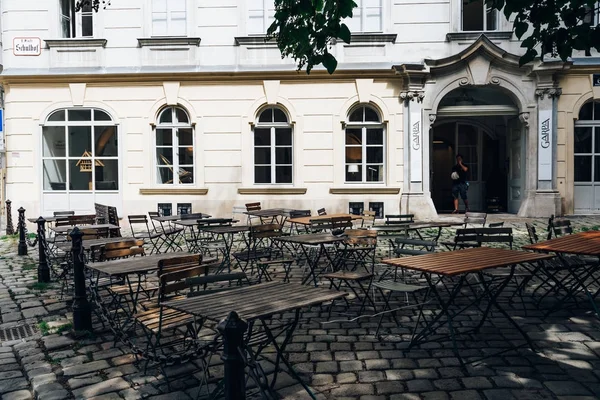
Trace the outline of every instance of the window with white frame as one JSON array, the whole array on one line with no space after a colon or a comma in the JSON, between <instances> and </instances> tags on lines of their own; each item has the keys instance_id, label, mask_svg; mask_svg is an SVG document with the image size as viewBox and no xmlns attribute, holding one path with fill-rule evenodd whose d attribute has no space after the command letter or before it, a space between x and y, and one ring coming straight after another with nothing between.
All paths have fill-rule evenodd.
<instances>
[{"instance_id":1,"label":"window with white frame","mask_svg":"<svg viewBox=\"0 0 600 400\"><path fill-rule=\"evenodd\" d=\"M257 184L291 184L293 180L293 146L292 127L285 112L279 108L271 107L264 110L259 114L258 121L254 129L254 182Z\"/></svg>"},{"instance_id":2,"label":"window with white frame","mask_svg":"<svg viewBox=\"0 0 600 400\"><path fill-rule=\"evenodd\" d=\"M179 37L187 35L187 23L186 0L152 0L152 36L170 36Z\"/></svg>"},{"instance_id":3,"label":"window with white frame","mask_svg":"<svg viewBox=\"0 0 600 400\"><path fill-rule=\"evenodd\" d=\"M361 105L353 110L349 115L348 121L345 128L345 160L346 182L384 182L385 165L384 161L385 153L385 137L384 126L381 120L379 113L370 106Z\"/></svg>"},{"instance_id":4,"label":"window with white frame","mask_svg":"<svg viewBox=\"0 0 600 400\"><path fill-rule=\"evenodd\" d=\"M185 110L179 107L173 106L164 109L159 113L158 122L156 126L156 167L157 171L156 176L158 184L194 184L194 137L193 128L190 122L189 116Z\"/></svg>"},{"instance_id":5,"label":"window with white frame","mask_svg":"<svg viewBox=\"0 0 600 400\"><path fill-rule=\"evenodd\" d=\"M593 26L597 26L600 22L600 3L595 3L594 7L593 8L587 5L583 6L586 11L586 13L583 19L583 23L586 24Z\"/></svg>"},{"instance_id":6,"label":"window with white frame","mask_svg":"<svg viewBox=\"0 0 600 400\"><path fill-rule=\"evenodd\" d=\"M60 0L60 20L62 37L67 38L93 37L94 33L94 12L91 5L91 1L84 4L79 11L76 11L76 6L77 0Z\"/></svg>"},{"instance_id":7,"label":"window with white frame","mask_svg":"<svg viewBox=\"0 0 600 400\"><path fill-rule=\"evenodd\" d=\"M493 31L498 30L498 12L485 3L485 0L479 0L475 1L469 0L462 0L462 6L461 21L462 31Z\"/></svg>"},{"instance_id":8,"label":"window with white frame","mask_svg":"<svg viewBox=\"0 0 600 400\"><path fill-rule=\"evenodd\" d=\"M96 109L64 109L56 111L49 116L42 128L43 191L63 191L67 192L78 191L117 191L119 187L119 168L117 127L106 112Z\"/></svg>"},{"instance_id":9,"label":"window with white frame","mask_svg":"<svg viewBox=\"0 0 600 400\"><path fill-rule=\"evenodd\" d=\"M247 31L249 35L264 35L274 20L275 9L274 8L274 0L247 0L248 8L248 20Z\"/></svg>"},{"instance_id":10,"label":"window with white frame","mask_svg":"<svg viewBox=\"0 0 600 400\"><path fill-rule=\"evenodd\" d=\"M352 33L353 32L382 32L383 28L382 15L382 0L355 0L357 7L353 10L353 14L352 18L347 19L344 21Z\"/></svg>"}]
</instances>

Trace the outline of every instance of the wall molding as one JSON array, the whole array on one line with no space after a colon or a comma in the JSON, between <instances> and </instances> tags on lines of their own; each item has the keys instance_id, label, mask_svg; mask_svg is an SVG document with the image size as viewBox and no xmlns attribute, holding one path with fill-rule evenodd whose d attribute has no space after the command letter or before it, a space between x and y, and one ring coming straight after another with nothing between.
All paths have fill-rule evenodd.
<instances>
[{"instance_id":1,"label":"wall molding","mask_svg":"<svg viewBox=\"0 0 600 400\"><path fill-rule=\"evenodd\" d=\"M139 195L206 195L208 192L208 188L139 188Z\"/></svg>"},{"instance_id":2,"label":"wall molding","mask_svg":"<svg viewBox=\"0 0 600 400\"><path fill-rule=\"evenodd\" d=\"M152 46L194 46L199 47L202 38L197 37L150 37L148 38L139 38L137 39L139 47Z\"/></svg>"},{"instance_id":3,"label":"wall molding","mask_svg":"<svg viewBox=\"0 0 600 400\"><path fill-rule=\"evenodd\" d=\"M238 194L245 195L303 195L307 192L307 188L238 188Z\"/></svg>"},{"instance_id":4,"label":"wall molding","mask_svg":"<svg viewBox=\"0 0 600 400\"><path fill-rule=\"evenodd\" d=\"M330 194L345 195L395 195L400 194L401 188L386 187L380 188L359 187L355 188L343 187L345 188L330 188L329 192Z\"/></svg>"},{"instance_id":5,"label":"wall molding","mask_svg":"<svg viewBox=\"0 0 600 400\"><path fill-rule=\"evenodd\" d=\"M64 38L62 39L44 39L45 42L48 48L63 47L100 47L105 48L107 41L106 39L90 38Z\"/></svg>"}]
</instances>

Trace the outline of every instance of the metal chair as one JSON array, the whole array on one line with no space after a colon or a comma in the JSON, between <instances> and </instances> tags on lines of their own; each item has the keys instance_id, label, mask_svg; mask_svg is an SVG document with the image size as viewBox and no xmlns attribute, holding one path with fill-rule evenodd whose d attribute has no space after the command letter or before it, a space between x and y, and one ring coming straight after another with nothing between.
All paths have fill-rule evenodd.
<instances>
[{"instance_id":1,"label":"metal chair","mask_svg":"<svg viewBox=\"0 0 600 400\"><path fill-rule=\"evenodd\" d=\"M481 227L485 227L486 222L487 218L487 213L470 212L466 212L464 218L464 228L468 228L469 225L481 224Z\"/></svg>"},{"instance_id":2,"label":"metal chair","mask_svg":"<svg viewBox=\"0 0 600 400\"><path fill-rule=\"evenodd\" d=\"M137 239L143 239L148 241L152 247L151 253L161 253L160 248L164 241L162 237L162 234L150 229L148 222L148 219L146 215L129 215L128 218L130 227L132 232L132 236ZM138 230L134 228L137 225L142 227Z\"/></svg>"},{"instance_id":3,"label":"metal chair","mask_svg":"<svg viewBox=\"0 0 600 400\"><path fill-rule=\"evenodd\" d=\"M361 227L365 227L365 222L367 227L369 228L374 225L375 223L376 211L364 210L362 216L362 218Z\"/></svg>"},{"instance_id":4,"label":"metal chair","mask_svg":"<svg viewBox=\"0 0 600 400\"><path fill-rule=\"evenodd\" d=\"M385 215L385 220L386 218L385 224L388 225L397 225L410 224L415 222L414 219L414 214L397 214L395 215Z\"/></svg>"}]
</instances>

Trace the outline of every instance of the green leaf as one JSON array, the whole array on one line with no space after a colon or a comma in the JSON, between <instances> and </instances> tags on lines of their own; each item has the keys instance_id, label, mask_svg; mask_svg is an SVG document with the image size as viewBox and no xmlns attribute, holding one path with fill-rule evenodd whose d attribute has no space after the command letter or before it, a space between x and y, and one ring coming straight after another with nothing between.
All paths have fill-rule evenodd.
<instances>
[{"instance_id":1,"label":"green leaf","mask_svg":"<svg viewBox=\"0 0 600 400\"><path fill-rule=\"evenodd\" d=\"M344 41L345 43L349 44L351 40L351 33L349 29L346 24L341 24L340 29L338 35L338 37Z\"/></svg>"},{"instance_id":2,"label":"green leaf","mask_svg":"<svg viewBox=\"0 0 600 400\"><path fill-rule=\"evenodd\" d=\"M337 67L338 62L337 61L333 55L327 52L323 55L322 63L323 65L327 70L329 74L333 74L333 73Z\"/></svg>"},{"instance_id":3,"label":"green leaf","mask_svg":"<svg viewBox=\"0 0 600 400\"><path fill-rule=\"evenodd\" d=\"M527 22L519 21L520 22L515 21L514 26L515 32L515 34L519 40L528 29L529 25Z\"/></svg>"},{"instance_id":4,"label":"green leaf","mask_svg":"<svg viewBox=\"0 0 600 400\"><path fill-rule=\"evenodd\" d=\"M519 66L522 66L534 60L537 55L537 51L534 49L528 49L524 55L519 59Z\"/></svg>"}]
</instances>

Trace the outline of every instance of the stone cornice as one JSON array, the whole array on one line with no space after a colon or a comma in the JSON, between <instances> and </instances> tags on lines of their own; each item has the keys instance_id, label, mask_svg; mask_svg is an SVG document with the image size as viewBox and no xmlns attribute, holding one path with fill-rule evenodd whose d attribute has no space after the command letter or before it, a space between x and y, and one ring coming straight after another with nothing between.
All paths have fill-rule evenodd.
<instances>
[{"instance_id":1,"label":"stone cornice","mask_svg":"<svg viewBox=\"0 0 600 400\"><path fill-rule=\"evenodd\" d=\"M158 46L162 47L167 46L194 46L199 47L202 38L196 37L150 37L148 38L138 38L138 47L154 46Z\"/></svg>"},{"instance_id":2,"label":"stone cornice","mask_svg":"<svg viewBox=\"0 0 600 400\"><path fill-rule=\"evenodd\" d=\"M446 34L446 41L455 41L466 40L464 41L472 40L476 40L483 34L491 40L510 40L512 37L512 31L488 31L484 32L452 32Z\"/></svg>"},{"instance_id":3,"label":"stone cornice","mask_svg":"<svg viewBox=\"0 0 600 400\"><path fill-rule=\"evenodd\" d=\"M245 195L303 195L307 192L307 188L238 188L238 194Z\"/></svg>"},{"instance_id":4,"label":"stone cornice","mask_svg":"<svg viewBox=\"0 0 600 400\"><path fill-rule=\"evenodd\" d=\"M168 187L163 188L140 188L138 192L142 195L206 195L208 192L208 188L184 188Z\"/></svg>"},{"instance_id":5,"label":"stone cornice","mask_svg":"<svg viewBox=\"0 0 600 400\"><path fill-rule=\"evenodd\" d=\"M44 40L46 44L47 48L72 48L76 47L81 48L86 47L105 48L107 41L106 39L90 38L62 38L60 39L46 39Z\"/></svg>"},{"instance_id":6,"label":"stone cornice","mask_svg":"<svg viewBox=\"0 0 600 400\"><path fill-rule=\"evenodd\" d=\"M341 188L330 188L330 194L345 195L396 195L400 193L401 188L387 187L345 187Z\"/></svg>"},{"instance_id":7,"label":"stone cornice","mask_svg":"<svg viewBox=\"0 0 600 400\"><path fill-rule=\"evenodd\" d=\"M249 36L235 37L234 39L236 45L240 46L263 45L277 47L277 42L273 39L268 39L264 34L260 36Z\"/></svg>"},{"instance_id":8,"label":"stone cornice","mask_svg":"<svg viewBox=\"0 0 600 400\"><path fill-rule=\"evenodd\" d=\"M541 100L543 100L546 95L548 99L557 98L562 94L562 88L553 87L551 88L539 88L535 90L535 96L539 98Z\"/></svg>"}]
</instances>

